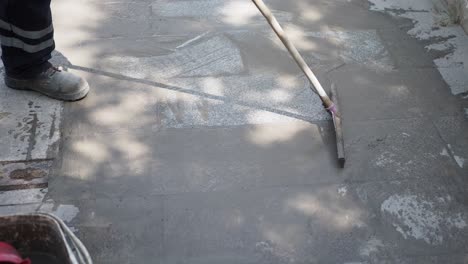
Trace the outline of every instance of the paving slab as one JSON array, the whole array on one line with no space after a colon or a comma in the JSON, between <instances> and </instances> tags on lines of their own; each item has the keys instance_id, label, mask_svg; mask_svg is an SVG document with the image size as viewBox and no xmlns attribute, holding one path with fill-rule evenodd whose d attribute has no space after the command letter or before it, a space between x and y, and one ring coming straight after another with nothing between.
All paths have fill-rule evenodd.
<instances>
[{"instance_id":1,"label":"paving slab","mask_svg":"<svg viewBox=\"0 0 468 264\"><path fill-rule=\"evenodd\" d=\"M29 204L34 204L41 203L47 193L47 188L35 188L33 189L16 190L4 191L0 191L0 206L18 205Z\"/></svg>"},{"instance_id":2,"label":"paving slab","mask_svg":"<svg viewBox=\"0 0 468 264\"><path fill-rule=\"evenodd\" d=\"M457 202L442 178L435 178L421 189L419 181L406 180L402 181L371 182L360 184L319 185L299 187L265 188L239 192L218 192L176 195L170 195L165 200L165 235L164 250L166 263L360 263L404 263L414 259L421 262L425 260L432 261L447 259L451 264L462 258L466 245L468 213L466 206Z\"/></svg>"},{"instance_id":3,"label":"paving slab","mask_svg":"<svg viewBox=\"0 0 468 264\"><path fill-rule=\"evenodd\" d=\"M73 67L81 74L85 71L91 72L89 79L92 86L101 87L110 87L116 91L116 85L122 88L132 87L132 91L125 89L118 89L124 101L133 96L132 104L139 103L131 109L123 109L127 104L117 104L115 99L106 98L108 90L104 88L91 94L101 98L92 100L109 100L115 106L109 107L100 103L106 118L119 113L120 119L143 110L145 118L132 118L131 122L144 122L155 115L163 127L242 125L248 123L260 123L282 121L290 121L295 118L309 121L328 120L330 116L323 110L319 99L309 90L310 85L284 50L275 44L271 46L273 36L262 33L250 33L246 31L228 31L227 35L223 34L204 34L176 48L172 54L147 57L129 56L112 57L104 56L97 69L78 66ZM307 60L311 61L321 80L328 85L327 72L345 63L356 63L363 67L388 69L392 65L384 46L375 31L331 31L327 32L308 32L307 37L314 41L325 41L335 43L337 47L328 54L319 54L325 49L319 49L305 53ZM265 52L260 61L252 59L252 50L258 50L258 44L251 39L269 44L261 49ZM95 74L117 78L128 82L102 82ZM105 120L99 119L98 128L113 118ZM218 55L209 53L210 48L217 49ZM269 59L271 53L278 53L278 58ZM146 88L136 89L143 86L147 84ZM150 113L154 108L157 113ZM230 50L227 54L222 50Z\"/></svg>"},{"instance_id":4,"label":"paving slab","mask_svg":"<svg viewBox=\"0 0 468 264\"><path fill-rule=\"evenodd\" d=\"M151 6L153 13L158 17L176 17L209 18L215 21L219 24L228 24L234 26L241 26L251 24L260 24L265 26L264 21L253 3L248 1L238 0L227 3L221 0L201 0L197 1L173 1L169 2L165 1L154 1ZM278 21L285 22L291 20L293 16L291 13L274 10L273 12L278 19Z\"/></svg>"},{"instance_id":5,"label":"paving slab","mask_svg":"<svg viewBox=\"0 0 468 264\"><path fill-rule=\"evenodd\" d=\"M8 88L2 81L0 84L0 130L4 132L0 134L0 161L23 161L39 159L40 160L54 158L58 152L57 145L60 138L60 128L62 116L62 110L63 106L62 102L48 98L35 92L23 91L19 91ZM54 52L51 62L59 64L66 63L66 58L57 52ZM4 72L3 65L0 61L0 74Z\"/></svg>"},{"instance_id":6,"label":"paving slab","mask_svg":"<svg viewBox=\"0 0 468 264\"><path fill-rule=\"evenodd\" d=\"M280 10L284 12L290 12L294 14L293 23L303 28L314 29L326 28L329 29L341 29L358 30L367 29L390 28L395 27L395 21L386 16L376 13L368 12L370 4L368 1L358 0L349 0L328 1L324 0L314 1L306 1L286 2L279 0L272 0L268 2L272 9Z\"/></svg>"},{"instance_id":7,"label":"paving slab","mask_svg":"<svg viewBox=\"0 0 468 264\"><path fill-rule=\"evenodd\" d=\"M329 30L331 31L311 32L306 32L305 35L314 39L325 39L334 44L335 45L317 45L316 50L321 51L327 50L328 52L333 51L337 53L344 63L351 64L359 64L374 69L390 70L394 67L389 53L383 40L378 34L376 30Z\"/></svg>"},{"instance_id":8,"label":"paving slab","mask_svg":"<svg viewBox=\"0 0 468 264\"><path fill-rule=\"evenodd\" d=\"M88 250L93 257L93 260L99 263L108 264L119 262L120 263L135 263L147 261L150 259L152 263L164 263L160 261L161 256L159 247L160 247L159 243L155 237L149 237L145 239L136 236L126 228L122 228L110 227L106 228L94 227L81 227L77 232L77 234L86 245ZM155 225L149 226L141 226L149 230L148 237L153 233L150 228ZM129 222L128 225L133 225L134 222Z\"/></svg>"},{"instance_id":9,"label":"paving slab","mask_svg":"<svg viewBox=\"0 0 468 264\"><path fill-rule=\"evenodd\" d=\"M397 68L422 68L435 67L434 60L442 54L440 53L430 52L426 49L424 44L413 37L407 35L406 30L401 28L393 29L384 29L379 29L378 32L379 36L382 40L392 57Z\"/></svg>"},{"instance_id":10,"label":"paving slab","mask_svg":"<svg viewBox=\"0 0 468 264\"><path fill-rule=\"evenodd\" d=\"M118 133L108 133L70 138L65 139L61 165L54 172L55 177L49 183L50 189L48 198L58 201L76 201L82 199L96 199L98 194L102 197L108 197L143 196L162 187L158 177L151 177L150 171L152 163L157 161L151 146L154 140L154 135L150 131L141 134L124 132Z\"/></svg>"},{"instance_id":11,"label":"paving slab","mask_svg":"<svg viewBox=\"0 0 468 264\"><path fill-rule=\"evenodd\" d=\"M215 129L170 130L159 133L154 139L155 161L152 165L152 173L153 177L159 176L163 179L162 186L165 193L204 192L238 189L248 189L267 186L290 186L328 182L336 183L343 181L338 175L333 134L329 124L309 124L301 122L295 123L260 125Z\"/></svg>"},{"instance_id":12,"label":"paving slab","mask_svg":"<svg viewBox=\"0 0 468 264\"><path fill-rule=\"evenodd\" d=\"M176 77L187 78L198 76L203 76L230 75L237 74L243 71L242 59L239 51L231 41L224 36L221 35L208 38L203 41L179 50L166 56L136 58L121 56L115 56L101 60L101 65L106 65L97 68L103 68L110 72L119 73L129 77L152 80L158 80Z\"/></svg>"},{"instance_id":13,"label":"paving slab","mask_svg":"<svg viewBox=\"0 0 468 264\"><path fill-rule=\"evenodd\" d=\"M165 263L332 263L350 263L355 261L377 260L386 253L369 256L365 248L373 238L374 230L368 225L369 215L356 202L340 195L338 191L339 186L315 186L291 188L260 189L241 192L224 192L170 196L165 200L164 245Z\"/></svg>"},{"instance_id":14,"label":"paving slab","mask_svg":"<svg viewBox=\"0 0 468 264\"><path fill-rule=\"evenodd\" d=\"M0 86L0 107L1 117L0 129L2 132L0 140L0 160L5 161L11 161L39 159L46 159L49 157L50 149L59 138L59 128L62 106L60 102L45 97L32 92L16 91L8 88L2 83Z\"/></svg>"},{"instance_id":15,"label":"paving slab","mask_svg":"<svg viewBox=\"0 0 468 264\"><path fill-rule=\"evenodd\" d=\"M76 44L80 48L71 53L67 52L68 56L72 57L75 64L80 64L80 62L75 60L76 54L80 54L87 53L91 50L95 52L94 56L99 57L106 57L115 56L115 54L127 54L128 56L141 57L167 55L174 52L174 48L184 43L188 39L192 38L192 35L182 35L176 36L153 36L138 38L130 38L126 37L118 38L107 38L101 39L97 38L93 39L85 39ZM87 66L86 63L80 66Z\"/></svg>"},{"instance_id":16,"label":"paving slab","mask_svg":"<svg viewBox=\"0 0 468 264\"><path fill-rule=\"evenodd\" d=\"M436 69L398 69L390 71L374 71L365 69L355 65L348 65L330 73L330 79L336 83L340 98L340 104L343 114L343 118L350 122L368 120L409 118L416 118L434 116L462 115L462 106L461 102L451 95Z\"/></svg>"},{"instance_id":17,"label":"paving slab","mask_svg":"<svg viewBox=\"0 0 468 264\"><path fill-rule=\"evenodd\" d=\"M54 26L58 32L65 31L70 32L73 40L73 36L78 33L85 34L92 31L94 37L107 38L112 37L131 36L136 37L150 34L151 30L151 24L149 20L150 14L149 4L145 2L128 2L103 1L99 2L87 1L82 1L78 2L72 1L61 1L52 4L52 8L54 12ZM73 14L66 14L68 9L74 9ZM75 21L75 23L70 22Z\"/></svg>"},{"instance_id":18,"label":"paving slab","mask_svg":"<svg viewBox=\"0 0 468 264\"><path fill-rule=\"evenodd\" d=\"M468 37L461 26L452 22L451 11L447 10L443 3L424 0L425 1L403 1L395 0L389 1L371 0L372 5L371 10L383 12L398 17L411 20L412 24L406 31L409 35L426 42L426 50L440 52L440 55L434 59L434 63L442 76L447 83L451 92L455 95L459 95L465 93L468 88L468 80L467 76L468 70L465 66L468 60L467 45L468 41Z\"/></svg>"},{"instance_id":19,"label":"paving slab","mask_svg":"<svg viewBox=\"0 0 468 264\"><path fill-rule=\"evenodd\" d=\"M78 205L79 213L72 223L78 223L75 227L80 238L86 245L93 257L93 260L98 263L136 263L151 260L152 263L159 263L162 256L163 224L162 198L156 196L150 199L134 198L117 199L115 200L102 198L85 202Z\"/></svg>"},{"instance_id":20,"label":"paving slab","mask_svg":"<svg viewBox=\"0 0 468 264\"><path fill-rule=\"evenodd\" d=\"M152 108L155 101L154 97L157 97L158 92L151 89L146 89L145 85L140 84L133 82L128 82L107 77L102 77L91 74L82 74L85 76L92 87L100 87L97 89L91 89L88 97L83 100L68 106L66 114L75 117L72 119L64 119L64 125L67 129L64 130L64 135L69 136L71 132L77 135L85 135L102 132L115 132L123 129L134 131L134 129L151 128L156 122L155 114Z\"/></svg>"},{"instance_id":21,"label":"paving slab","mask_svg":"<svg viewBox=\"0 0 468 264\"><path fill-rule=\"evenodd\" d=\"M198 86L194 80L190 87L180 86L157 82L123 78L119 76L115 79L104 77L94 74L88 74L90 84L102 88L91 92L90 97L73 105L67 110L67 114L74 116L74 120L65 120L66 124L71 126L63 133L88 134L94 131L107 133L125 130L127 131L144 130L154 132L162 129L173 128L207 127L228 126L251 124L262 124L276 122L284 123L299 120L328 120L329 116L320 105L318 98L312 93L305 98L312 98L312 104L305 99L295 100L291 95L289 101L281 101L272 106L270 102L261 101L261 89L258 95L248 100L243 100L218 93L221 89L220 79L198 79L202 85ZM241 94L242 89L251 91L253 94L256 87L265 87L264 93L270 97L272 103L284 93L289 88L277 84L266 75L248 78L226 78L226 88L232 87L240 90L231 94ZM274 92L265 90L273 83L281 90ZM255 82L252 87L247 85L250 81ZM197 86L204 91L196 91Z\"/></svg>"},{"instance_id":22,"label":"paving slab","mask_svg":"<svg viewBox=\"0 0 468 264\"><path fill-rule=\"evenodd\" d=\"M466 119L460 116L461 117L441 117L435 121L435 126L437 127L438 131L445 142L446 146L442 152L445 155L452 157L458 166L461 172L462 179L461 180L466 182L468 173L468 136L467 132L468 126Z\"/></svg>"},{"instance_id":23,"label":"paving slab","mask_svg":"<svg viewBox=\"0 0 468 264\"><path fill-rule=\"evenodd\" d=\"M82 200L95 199L96 195L95 186L95 181L89 180L83 180L79 175L73 174L65 174L61 173L67 171L58 169L52 175L49 179L48 186L48 191L45 199L58 199L63 202L72 202Z\"/></svg>"},{"instance_id":24,"label":"paving slab","mask_svg":"<svg viewBox=\"0 0 468 264\"><path fill-rule=\"evenodd\" d=\"M422 182L431 181L433 177L443 177L449 179L457 176L457 167L451 158L441 154L445 146L437 130L429 119L394 119L374 121L345 123L345 135L346 153L348 157L348 166L343 172L349 180L354 181L405 179L416 179Z\"/></svg>"},{"instance_id":25,"label":"paving slab","mask_svg":"<svg viewBox=\"0 0 468 264\"><path fill-rule=\"evenodd\" d=\"M33 204L15 205L3 206L5 205L0 206L0 216L6 216L20 214L26 214L33 213L37 212L38 208L40 207L41 203L37 203Z\"/></svg>"},{"instance_id":26,"label":"paving slab","mask_svg":"<svg viewBox=\"0 0 468 264\"><path fill-rule=\"evenodd\" d=\"M303 122L290 122L292 123L218 128L172 129L155 132L148 131L142 134L125 132L103 133L80 137L76 136L67 139L61 168L55 172L56 176L49 184L49 196L53 199L72 197L77 198L143 196L161 194L192 192L207 192L217 190L252 188L259 186L273 186L310 184L324 182L340 182L341 178L337 176L337 164L335 154L334 136L329 123L317 124L310 124Z\"/></svg>"}]
</instances>

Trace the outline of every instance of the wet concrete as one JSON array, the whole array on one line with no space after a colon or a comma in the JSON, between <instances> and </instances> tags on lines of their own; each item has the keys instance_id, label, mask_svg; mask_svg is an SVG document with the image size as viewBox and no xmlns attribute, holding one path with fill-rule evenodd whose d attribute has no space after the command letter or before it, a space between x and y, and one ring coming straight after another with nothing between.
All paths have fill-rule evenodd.
<instances>
[{"instance_id":1,"label":"wet concrete","mask_svg":"<svg viewBox=\"0 0 468 264\"><path fill-rule=\"evenodd\" d=\"M250 1L199 0L195 1L77 1L67 0L53 3L59 58L71 71L87 78L93 89L85 100L65 105L54 125L47 118L56 111L52 108L37 114L37 122L61 127L58 155L26 153L42 144L52 146L51 141L29 135L20 147L25 154L14 156L12 160L47 158L51 166L48 175L48 188L0 192L0 214L47 212L59 215L73 228L89 249L96 263L465 263L467 256L468 227L466 117L463 95L453 96L453 85L435 61L448 55L450 51L425 48L442 40L432 38L420 40L407 33L414 27L412 21L400 16L391 16L363 0L316 1L267 1L326 88L334 81L339 90L344 120L345 141L348 163L343 171L336 164L333 128L329 118L303 76ZM13 106L1 105L0 122L20 116ZM32 171L21 164L20 172ZM450 67L444 67L451 74L458 74ZM36 136L41 132L42 126L36 126ZM17 169L5 169L3 176ZM380 8L389 3L377 1ZM14 127L9 120L4 126Z\"/></svg>"}]
</instances>

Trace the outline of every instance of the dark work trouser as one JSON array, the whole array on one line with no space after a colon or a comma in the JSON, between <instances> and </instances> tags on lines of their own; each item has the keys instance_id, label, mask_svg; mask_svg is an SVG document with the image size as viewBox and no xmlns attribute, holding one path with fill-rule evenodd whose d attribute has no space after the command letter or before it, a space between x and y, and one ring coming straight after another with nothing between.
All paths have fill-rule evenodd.
<instances>
[{"instance_id":1,"label":"dark work trouser","mask_svg":"<svg viewBox=\"0 0 468 264\"><path fill-rule=\"evenodd\" d=\"M51 53L55 47L53 35L52 17L50 7L51 0L0 0L0 33L2 52L2 58L5 68L7 74L13 76L29 77L38 73L49 67L48 61L51 57Z\"/></svg>"}]
</instances>

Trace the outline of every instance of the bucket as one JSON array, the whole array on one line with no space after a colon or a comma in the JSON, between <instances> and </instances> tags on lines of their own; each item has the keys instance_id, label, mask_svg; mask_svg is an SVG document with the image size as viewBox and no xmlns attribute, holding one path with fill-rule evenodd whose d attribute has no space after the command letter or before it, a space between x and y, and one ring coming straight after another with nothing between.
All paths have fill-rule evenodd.
<instances>
[{"instance_id":1,"label":"bucket","mask_svg":"<svg viewBox=\"0 0 468 264\"><path fill-rule=\"evenodd\" d=\"M49 214L30 214L28 215L20 215L4 216L0 217L0 241L5 242L13 246L23 258L29 258L33 264L92 264L92 261L87 250L79 239L73 233L61 219Z\"/></svg>"}]
</instances>

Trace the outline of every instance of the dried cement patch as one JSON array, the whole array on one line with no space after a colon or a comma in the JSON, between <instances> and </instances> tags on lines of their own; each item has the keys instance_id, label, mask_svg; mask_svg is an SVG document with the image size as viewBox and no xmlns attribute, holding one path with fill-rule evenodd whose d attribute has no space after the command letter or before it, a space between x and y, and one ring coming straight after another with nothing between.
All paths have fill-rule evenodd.
<instances>
[{"instance_id":1,"label":"dried cement patch","mask_svg":"<svg viewBox=\"0 0 468 264\"><path fill-rule=\"evenodd\" d=\"M238 74L243 71L243 64L239 49L226 37L218 35L181 48L176 50L176 52L165 56L143 57L118 56L105 59L101 62L102 68L134 78L160 81L175 77L186 78L201 76L216 75L229 75Z\"/></svg>"},{"instance_id":2,"label":"dried cement patch","mask_svg":"<svg viewBox=\"0 0 468 264\"><path fill-rule=\"evenodd\" d=\"M156 110L155 117L158 123L158 127L171 127L176 128L198 126L215 126L288 122L298 119L307 120L328 120L329 116L323 108L319 98L310 91L308 81L302 76L282 76L277 73L265 72L255 72L255 74L245 74L244 64L239 48L228 38L221 34L212 35L207 34L191 40L187 43L182 45L173 53L168 55L142 58L132 57L112 57L102 60L102 68L130 78L149 80L171 86L165 89L154 88L147 91L140 105L148 105L147 109Z\"/></svg>"},{"instance_id":3,"label":"dried cement patch","mask_svg":"<svg viewBox=\"0 0 468 264\"><path fill-rule=\"evenodd\" d=\"M309 82L301 76L294 76L286 80L282 80L281 75L265 72L258 72L253 75L213 77L191 78L192 79L177 78L169 81L175 85L183 87L187 87L194 91L201 92L225 98L229 102L241 104L252 105L251 110L247 109L250 121L259 120L257 117L267 115L258 112L265 111L275 114L283 115L284 117L295 118L299 116L303 117L309 120L329 120L329 114L323 108L320 99L311 91ZM211 105L216 104L215 101L193 99L199 103L203 103L210 102ZM214 114L214 111L206 111L210 114Z\"/></svg>"},{"instance_id":4,"label":"dried cement patch","mask_svg":"<svg viewBox=\"0 0 468 264\"><path fill-rule=\"evenodd\" d=\"M455 151L451 145L452 144L447 144L447 146L451 154L453 155L454 159L459 167L462 168L464 168L465 162L465 158L458 155Z\"/></svg>"},{"instance_id":5,"label":"dried cement patch","mask_svg":"<svg viewBox=\"0 0 468 264\"><path fill-rule=\"evenodd\" d=\"M422 240L429 244L436 245L442 244L446 235L451 233L450 230L454 228L459 229L467 228L466 216L460 213L449 212L447 204L453 198L449 197L441 197L437 200L429 201L414 195L392 195L382 203L381 208L382 213L390 215L392 220L392 224L397 231L406 239L413 239Z\"/></svg>"},{"instance_id":6,"label":"dried cement patch","mask_svg":"<svg viewBox=\"0 0 468 264\"><path fill-rule=\"evenodd\" d=\"M148 57L113 57L102 59L100 68L131 78L150 80L172 86L166 89L176 92L164 92L156 87L143 100L148 109L155 109L159 127L171 127L214 126L271 123L276 122L288 122L297 119L313 121L330 119L329 115L323 108L319 99L310 89L310 84L303 75L282 74L270 69L249 68L245 65L237 42L250 44L251 39L262 38L269 44L274 37L271 32L251 32L247 30L227 31L226 35L207 32L190 39L175 49L174 53L168 55ZM330 57L317 60L313 59L314 63L345 62L356 63L374 68L393 68L389 55L375 29L361 31L344 31L312 32L306 33L307 38L326 39L339 47L340 58ZM317 57L311 52L310 56Z\"/></svg>"},{"instance_id":7,"label":"dried cement patch","mask_svg":"<svg viewBox=\"0 0 468 264\"><path fill-rule=\"evenodd\" d=\"M268 108L267 103L232 101L227 97L222 97L228 101L206 98L202 96L198 96L173 92L168 92L164 97L160 95L151 104L156 111L155 116L157 123L155 129L163 128L178 128L198 126L231 126L247 124L260 124L290 122L298 119L317 120L328 118L327 114L322 109L309 112L305 115L297 114L298 110L302 113L301 108L296 107L291 109L279 105Z\"/></svg>"}]
</instances>

